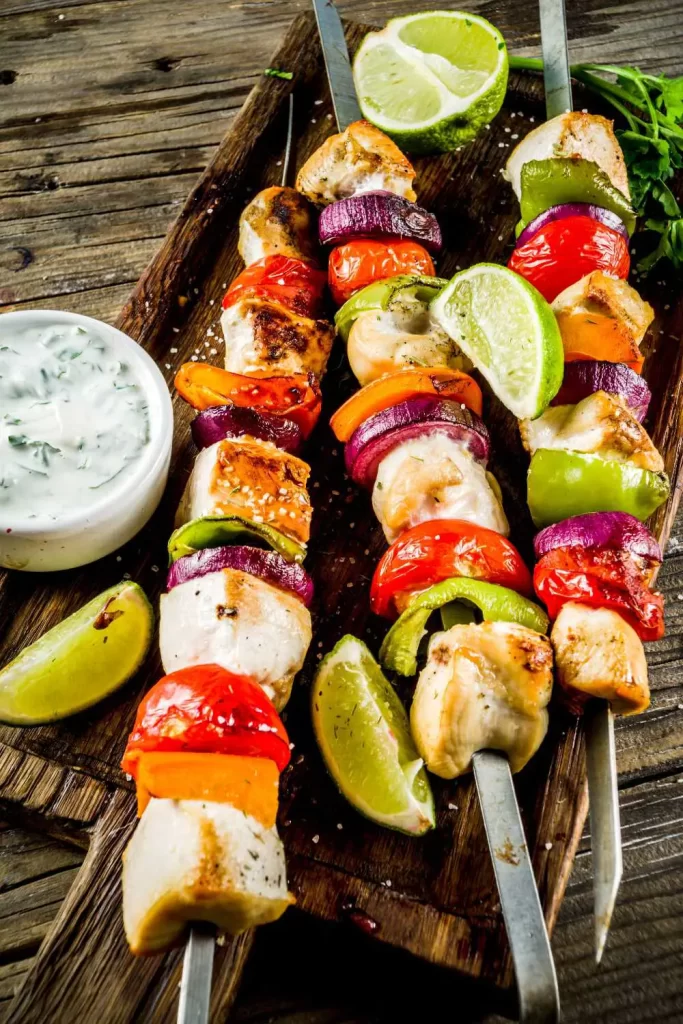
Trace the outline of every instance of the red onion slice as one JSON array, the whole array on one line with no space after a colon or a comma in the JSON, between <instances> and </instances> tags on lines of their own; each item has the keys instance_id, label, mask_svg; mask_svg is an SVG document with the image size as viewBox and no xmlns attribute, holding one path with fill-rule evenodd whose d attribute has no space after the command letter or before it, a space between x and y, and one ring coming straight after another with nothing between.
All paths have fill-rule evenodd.
<instances>
[{"instance_id":1,"label":"red onion slice","mask_svg":"<svg viewBox=\"0 0 683 1024\"><path fill-rule=\"evenodd\" d=\"M259 439L271 442L285 451L294 453L299 450L303 437L300 427L293 421L264 412L257 412L251 408L225 405L210 408L201 412L191 424L192 437L197 447L202 449L228 437L236 437L246 434Z\"/></svg>"},{"instance_id":2,"label":"red onion slice","mask_svg":"<svg viewBox=\"0 0 683 1024\"><path fill-rule=\"evenodd\" d=\"M415 240L432 253L438 253L442 246L442 235L437 219L432 213L401 197L387 191L370 191L343 199L324 208L319 219L319 236L321 244L336 245L354 238L384 236Z\"/></svg>"},{"instance_id":3,"label":"red onion slice","mask_svg":"<svg viewBox=\"0 0 683 1024\"><path fill-rule=\"evenodd\" d=\"M651 398L651 392L645 380L627 365L605 361L580 360L565 363L563 384L550 405L575 404L598 390L623 397L638 420L642 422L647 412Z\"/></svg>"},{"instance_id":4,"label":"red onion slice","mask_svg":"<svg viewBox=\"0 0 683 1024\"><path fill-rule=\"evenodd\" d=\"M656 540L647 528L635 517L623 512L594 512L573 517L547 527L539 532L534 539L534 549L537 560L556 548L572 547L576 546L584 548L606 548L614 550L625 550L636 556L660 563L662 559L662 551Z\"/></svg>"},{"instance_id":5,"label":"red onion slice","mask_svg":"<svg viewBox=\"0 0 683 1024\"><path fill-rule=\"evenodd\" d=\"M462 404L454 401L430 396L417 396L377 413L356 429L345 447L345 460L347 472L356 483L368 488L373 486L380 462L398 445L415 438L424 436L437 431L465 444L474 458L484 463L488 460L490 445L488 432L482 420Z\"/></svg>"},{"instance_id":6,"label":"red onion slice","mask_svg":"<svg viewBox=\"0 0 683 1024\"><path fill-rule=\"evenodd\" d=\"M193 579L228 568L239 570L258 577L278 587L292 592L301 599L307 607L312 603L314 589L312 579L300 564L288 561L276 552L243 545L233 545L203 549L180 558L170 566L167 577L167 589L170 590L179 585Z\"/></svg>"},{"instance_id":7,"label":"red onion slice","mask_svg":"<svg viewBox=\"0 0 683 1024\"><path fill-rule=\"evenodd\" d=\"M515 247L517 248L523 245L528 241L542 228L549 222L575 216L587 216L611 228L616 231L629 241L629 236L625 224L617 214L604 208L589 203L566 203L550 207L534 219L523 229L518 238Z\"/></svg>"}]
</instances>

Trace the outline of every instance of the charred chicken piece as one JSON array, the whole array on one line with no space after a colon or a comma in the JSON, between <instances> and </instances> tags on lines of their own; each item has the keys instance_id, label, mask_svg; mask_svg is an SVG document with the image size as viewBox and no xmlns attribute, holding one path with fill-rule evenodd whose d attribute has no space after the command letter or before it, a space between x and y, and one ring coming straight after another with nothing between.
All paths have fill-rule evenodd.
<instances>
[{"instance_id":1,"label":"charred chicken piece","mask_svg":"<svg viewBox=\"0 0 683 1024\"><path fill-rule=\"evenodd\" d=\"M289 187L273 186L259 192L245 208L240 218L238 249L245 264L249 265L266 256L278 254L302 260L315 259L317 231L312 209L305 197L297 190Z\"/></svg>"},{"instance_id":2,"label":"charred chicken piece","mask_svg":"<svg viewBox=\"0 0 683 1024\"><path fill-rule=\"evenodd\" d=\"M225 309L220 320L225 342L225 368L232 372L246 375L281 376L313 373L317 378L323 375L335 337L334 327L328 321L313 319L300 315L275 301L253 297L242 299Z\"/></svg>"}]
</instances>

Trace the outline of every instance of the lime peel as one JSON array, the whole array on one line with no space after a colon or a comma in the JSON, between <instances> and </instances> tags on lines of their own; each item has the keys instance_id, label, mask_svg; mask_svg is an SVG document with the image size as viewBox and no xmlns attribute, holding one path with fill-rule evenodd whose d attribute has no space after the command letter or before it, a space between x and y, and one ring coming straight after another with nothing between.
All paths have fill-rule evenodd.
<instances>
[{"instance_id":1,"label":"lime peel","mask_svg":"<svg viewBox=\"0 0 683 1024\"><path fill-rule=\"evenodd\" d=\"M347 634L321 662L313 682L312 715L316 738L327 768L343 795L359 811L377 824L412 835L422 835L435 825L434 803L425 769L411 736L408 718L402 703L363 642Z\"/></svg>"},{"instance_id":2,"label":"lime peel","mask_svg":"<svg viewBox=\"0 0 683 1024\"><path fill-rule=\"evenodd\" d=\"M132 581L125 581L105 591L24 649L17 657L0 671L0 721L14 725L28 726L59 720L83 710L98 702L128 681L140 667L150 647L154 626L154 612L142 588Z\"/></svg>"}]
</instances>

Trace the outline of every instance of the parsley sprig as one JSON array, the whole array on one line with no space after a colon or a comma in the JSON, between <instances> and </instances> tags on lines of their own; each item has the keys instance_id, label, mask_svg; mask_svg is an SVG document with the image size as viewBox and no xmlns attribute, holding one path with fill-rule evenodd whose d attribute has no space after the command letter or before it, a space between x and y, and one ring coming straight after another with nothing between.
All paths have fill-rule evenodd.
<instances>
[{"instance_id":1,"label":"parsley sprig","mask_svg":"<svg viewBox=\"0 0 683 1024\"><path fill-rule=\"evenodd\" d=\"M669 185L676 171L683 168L683 77L673 78L648 74L635 67L588 63L571 65L572 76L611 105L623 118L628 128L616 129L626 160L633 205L636 213L643 218L645 230L655 233L656 245L638 264L639 271L646 272L666 257L678 270L683 269L683 213ZM510 67L517 70L543 70L541 59L510 57Z\"/></svg>"}]
</instances>

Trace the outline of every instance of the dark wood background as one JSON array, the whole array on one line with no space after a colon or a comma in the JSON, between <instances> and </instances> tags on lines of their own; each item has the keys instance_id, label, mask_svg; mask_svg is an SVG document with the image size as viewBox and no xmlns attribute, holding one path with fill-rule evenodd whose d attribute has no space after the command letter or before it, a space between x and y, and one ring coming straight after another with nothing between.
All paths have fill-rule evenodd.
<instances>
[{"instance_id":1,"label":"dark wood background","mask_svg":"<svg viewBox=\"0 0 683 1024\"><path fill-rule=\"evenodd\" d=\"M39 0L0 0L0 304L69 308L113 321L140 273L158 247L179 206L296 13L307 8L306 2L201 0L95 0L57 4ZM659 581L668 598L668 638L649 648L654 701L648 714L618 727L626 874L603 969L593 970L589 836L585 835L554 940L566 1021L683 1021L683 787L683 614L683 523L677 524ZM260 931L233 1019L240 1021L312 1024L439 1019L447 1013L462 1021L485 1017L450 978L368 942L354 932L325 926L291 912L279 925ZM14 992L77 871L83 853L7 824L0 827L0 1007ZM607 6L568 2L572 58L631 63L672 74L683 73L683 3L661 0ZM514 53L538 53L536 3L506 2L468 4L501 27ZM353 1L338 4L346 16L373 23L416 8L415 2Z\"/></svg>"}]
</instances>

